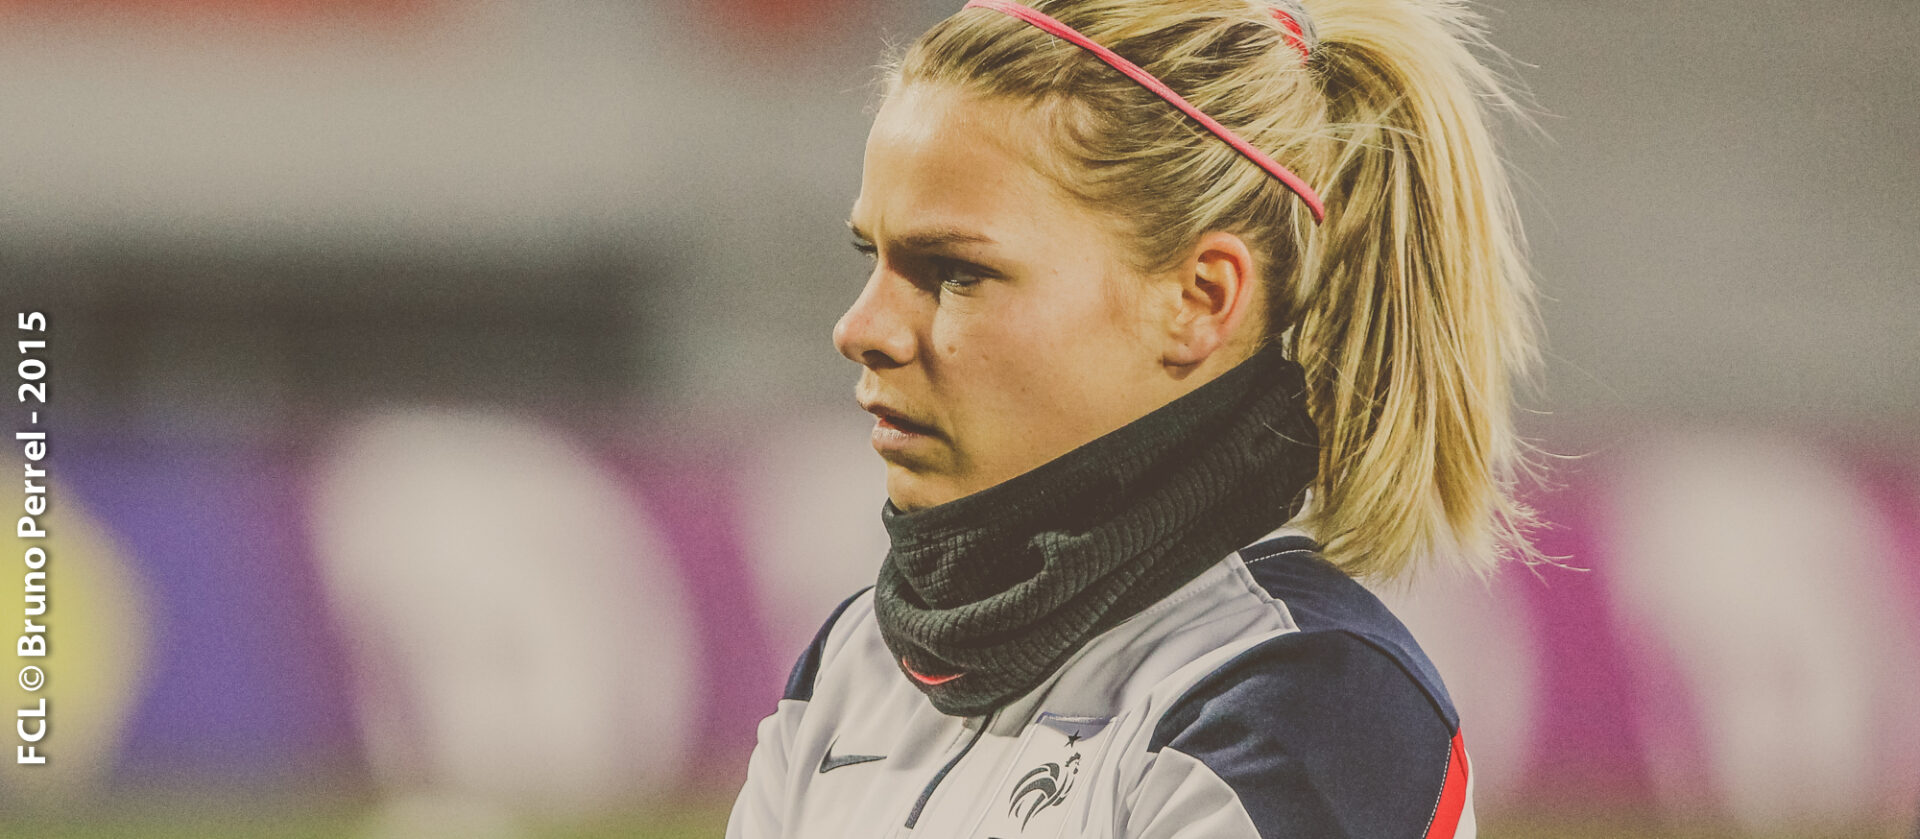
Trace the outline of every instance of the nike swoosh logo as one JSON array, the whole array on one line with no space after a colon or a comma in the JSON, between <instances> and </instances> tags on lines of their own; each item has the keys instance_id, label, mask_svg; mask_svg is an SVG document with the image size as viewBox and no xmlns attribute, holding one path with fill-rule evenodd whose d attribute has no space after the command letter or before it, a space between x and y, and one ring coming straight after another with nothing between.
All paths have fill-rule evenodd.
<instances>
[{"instance_id":1,"label":"nike swoosh logo","mask_svg":"<svg viewBox=\"0 0 1920 839\"><path fill-rule=\"evenodd\" d=\"M908 662L907 658L903 656L900 661L903 669L914 679L922 684L929 686L938 686L954 680L962 676L964 672L954 673L949 675L939 676L926 675L914 670Z\"/></svg>"},{"instance_id":2,"label":"nike swoosh logo","mask_svg":"<svg viewBox=\"0 0 1920 839\"><path fill-rule=\"evenodd\" d=\"M825 753L818 769L818 773L825 773L829 771L847 766L863 763L884 760L886 755L874 755L844 754L836 757L832 752L833 745L837 743L837 738L829 746Z\"/></svg>"}]
</instances>

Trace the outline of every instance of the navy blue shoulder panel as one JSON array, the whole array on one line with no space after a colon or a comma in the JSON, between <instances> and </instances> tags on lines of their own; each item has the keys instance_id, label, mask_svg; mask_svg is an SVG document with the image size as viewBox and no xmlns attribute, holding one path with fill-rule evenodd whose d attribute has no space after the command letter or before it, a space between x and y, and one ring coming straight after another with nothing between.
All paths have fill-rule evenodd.
<instances>
[{"instance_id":1,"label":"navy blue shoulder panel","mask_svg":"<svg viewBox=\"0 0 1920 839\"><path fill-rule=\"evenodd\" d=\"M1284 603L1302 632L1343 631L1363 639L1399 663L1428 696L1451 730L1458 727L1458 715L1436 669L1407 629L1376 596L1319 555L1318 546L1304 536L1278 538L1250 546L1239 553L1255 579L1271 597Z\"/></svg>"},{"instance_id":2,"label":"navy blue shoulder panel","mask_svg":"<svg viewBox=\"0 0 1920 839\"><path fill-rule=\"evenodd\" d=\"M803 701L811 701L825 643L835 623L853 601L873 587L868 585L842 601L830 614L809 645L796 662L790 675L782 698Z\"/></svg>"},{"instance_id":3,"label":"navy blue shoulder panel","mask_svg":"<svg viewBox=\"0 0 1920 839\"><path fill-rule=\"evenodd\" d=\"M1197 683L1162 716L1149 741L1149 752L1170 748L1200 761L1232 788L1262 837L1424 837L1446 779L1457 720L1433 669L1405 629L1375 597L1315 554L1313 546L1269 543L1241 552L1262 585L1291 608L1302 631L1280 635L1245 651Z\"/></svg>"}]
</instances>

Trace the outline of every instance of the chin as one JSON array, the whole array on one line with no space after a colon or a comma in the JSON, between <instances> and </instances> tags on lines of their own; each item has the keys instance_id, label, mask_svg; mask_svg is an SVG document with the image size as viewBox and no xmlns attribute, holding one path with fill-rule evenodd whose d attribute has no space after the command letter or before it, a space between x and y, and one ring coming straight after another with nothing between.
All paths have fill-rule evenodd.
<instances>
[{"instance_id":1,"label":"chin","mask_svg":"<svg viewBox=\"0 0 1920 839\"><path fill-rule=\"evenodd\" d=\"M912 512L932 505L922 495L916 481L910 478L904 481L890 479L887 483L887 495L892 504L902 512Z\"/></svg>"},{"instance_id":2,"label":"chin","mask_svg":"<svg viewBox=\"0 0 1920 839\"><path fill-rule=\"evenodd\" d=\"M958 497L945 482L916 473L896 464L889 463L886 487L888 496L894 506L904 513L935 506Z\"/></svg>"}]
</instances>

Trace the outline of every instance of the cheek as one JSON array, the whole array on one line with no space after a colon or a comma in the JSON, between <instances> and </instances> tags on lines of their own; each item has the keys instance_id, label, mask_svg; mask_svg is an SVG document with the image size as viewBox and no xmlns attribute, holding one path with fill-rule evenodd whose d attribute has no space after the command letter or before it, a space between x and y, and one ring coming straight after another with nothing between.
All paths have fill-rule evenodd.
<instances>
[{"instance_id":1,"label":"cheek","mask_svg":"<svg viewBox=\"0 0 1920 839\"><path fill-rule=\"evenodd\" d=\"M998 382L1010 372L1004 368L1004 360L1020 358L1024 337L1020 322L1009 317L1012 312L986 312L964 311L959 306L948 306L936 314L928 334L929 372L943 393L956 403L949 407L957 412L965 411L980 399L990 400Z\"/></svg>"},{"instance_id":2,"label":"cheek","mask_svg":"<svg viewBox=\"0 0 1920 839\"><path fill-rule=\"evenodd\" d=\"M1049 354L1046 335L1023 305L972 309L956 305L943 308L934 320L927 343L931 351L926 370L959 445L971 462L1003 453L1020 423L1017 418L1031 416L1035 408L1033 395L1038 389L1032 379Z\"/></svg>"},{"instance_id":3,"label":"cheek","mask_svg":"<svg viewBox=\"0 0 1920 839\"><path fill-rule=\"evenodd\" d=\"M956 417L970 420L976 432L997 433L1003 417L1018 416L1033 420L1055 416L1082 403L1087 389L1104 378L1102 374L1128 342L1122 340L1111 309L1102 302L1077 297L1069 300L1009 299L1007 305L963 313L943 310L933 325L930 343L937 355L937 374L952 402L950 406Z\"/></svg>"}]
</instances>

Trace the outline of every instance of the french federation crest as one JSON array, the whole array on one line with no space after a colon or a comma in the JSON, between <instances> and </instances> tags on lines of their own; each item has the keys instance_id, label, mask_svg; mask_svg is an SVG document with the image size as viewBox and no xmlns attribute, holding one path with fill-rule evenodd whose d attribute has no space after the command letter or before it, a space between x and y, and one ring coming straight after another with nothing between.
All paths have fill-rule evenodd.
<instances>
[{"instance_id":1,"label":"french federation crest","mask_svg":"<svg viewBox=\"0 0 1920 839\"><path fill-rule=\"evenodd\" d=\"M1079 769L1081 757L1076 751L1063 763L1048 762L1027 772L1016 785L1012 796L1009 814L1020 818L1023 830L1035 814L1049 807L1063 803L1071 790Z\"/></svg>"},{"instance_id":2,"label":"french federation crest","mask_svg":"<svg viewBox=\"0 0 1920 839\"><path fill-rule=\"evenodd\" d=\"M992 798L986 800L978 818L965 835L977 839L1053 839L1067 835L1081 835L1078 827L1069 832L1068 825L1082 822L1089 798L1100 790L1099 766L1109 737L1103 736L1111 717L1070 716L1044 711L1033 721L1000 779Z\"/></svg>"}]
</instances>

